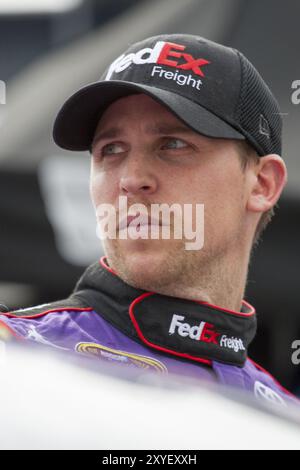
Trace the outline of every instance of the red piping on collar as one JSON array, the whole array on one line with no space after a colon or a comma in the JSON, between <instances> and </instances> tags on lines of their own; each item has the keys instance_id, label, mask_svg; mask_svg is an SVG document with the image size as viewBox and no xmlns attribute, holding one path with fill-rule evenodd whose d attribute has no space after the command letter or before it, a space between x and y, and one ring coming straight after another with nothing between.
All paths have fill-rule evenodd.
<instances>
[{"instance_id":1,"label":"red piping on collar","mask_svg":"<svg viewBox=\"0 0 300 470\"><path fill-rule=\"evenodd\" d=\"M208 305L206 306L211 307L222 311L227 313L232 314L239 316L245 316L247 317L255 315L256 311L254 307L250 304L244 300L242 300L242 304L246 306L246 308L250 310L249 312L236 312L236 311L220 307L216 305L208 303L203 301L193 300L193 301L203 305Z\"/></svg>"},{"instance_id":2,"label":"red piping on collar","mask_svg":"<svg viewBox=\"0 0 300 470\"><path fill-rule=\"evenodd\" d=\"M242 304L250 311L246 312L238 312L228 309L217 306L204 301L194 300L190 300L192 301L202 305L205 305L212 308L221 310L222 311L235 315L244 317L248 317L254 315L255 315L256 311L254 307L246 301L242 299ZM107 264L107 258L108 257L104 256L99 260L100 265L115 276L119 277L117 273ZM182 299L185 300L189 300L187 299Z\"/></svg>"},{"instance_id":3,"label":"red piping on collar","mask_svg":"<svg viewBox=\"0 0 300 470\"><path fill-rule=\"evenodd\" d=\"M119 277L117 273L107 264L107 258L106 256L102 256L99 261L100 265L106 269L108 271L114 275L118 277Z\"/></svg>"},{"instance_id":4,"label":"red piping on collar","mask_svg":"<svg viewBox=\"0 0 300 470\"><path fill-rule=\"evenodd\" d=\"M9 318L14 318L33 319L38 318L46 315L52 313L67 311L67 312L71 311L82 312L89 312L93 311L93 308L91 307L80 308L76 307L59 307L61 308L56 308L44 311L36 314L30 315L15 315L17 314L6 312L8 313L2 313L0 314Z\"/></svg>"}]
</instances>

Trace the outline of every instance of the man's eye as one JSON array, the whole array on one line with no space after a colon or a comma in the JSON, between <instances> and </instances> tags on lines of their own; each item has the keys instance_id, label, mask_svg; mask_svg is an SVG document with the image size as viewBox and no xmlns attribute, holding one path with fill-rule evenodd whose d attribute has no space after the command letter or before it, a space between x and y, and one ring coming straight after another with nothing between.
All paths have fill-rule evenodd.
<instances>
[{"instance_id":1,"label":"man's eye","mask_svg":"<svg viewBox=\"0 0 300 470\"><path fill-rule=\"evenodd\" d=\"M102 156L109 155L113 155L121 153L125 150L124 149L122 145L118 143L110 143L112 144L108 144L103 147L101 152Z\"/></svg>"},{"instance_id":2,"label":"man's eye","mask_svg":"<svg viewBox=\"0 0 300 470\"><path fill-rule=\"evenodd\" d=\"M163 145L163 148L174 149L179 149L187 147L188 145L186 142L180 139L174 138L170 138L172 139L168 139Z\"/></svg>"}]
</instances>

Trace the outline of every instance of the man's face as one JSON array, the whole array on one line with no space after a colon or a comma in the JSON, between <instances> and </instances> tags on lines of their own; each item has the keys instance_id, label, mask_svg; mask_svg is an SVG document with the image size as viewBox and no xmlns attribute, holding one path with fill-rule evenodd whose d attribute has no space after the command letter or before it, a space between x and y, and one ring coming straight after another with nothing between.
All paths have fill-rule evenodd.
<instances>
[{"instance_id":1,"label":"man's face","mask_svg":"<svg viewBox=\"0 0 300 470\"><path fill-rule=\"evenodd\" d=\"M104 203L113 205L117 209L120 196L127 196L129 206L135 203L144 204L150 213L151 205L164 203L170 206L175 203L183 208L185 203L193 206L193 229L197 228L195 214L196 204L204 204L204 246L197 250L186 250L186 239L142 239L119 239L117 230L117 238L104 240L104 249L109 263L126 282L139 288L163 292L165 287L174 283L201 283L201 277L210 272L243 242L243 226L246 209L246 198L245 181L235 143L231 140L209 138L192 131L162 105L144 94L138 94L121 98L108 107L99 122L95 133L92 154L90 189L95 210ZM174 229L175 219L170 219L171 236Z\"/></svg>"}]
</instances>

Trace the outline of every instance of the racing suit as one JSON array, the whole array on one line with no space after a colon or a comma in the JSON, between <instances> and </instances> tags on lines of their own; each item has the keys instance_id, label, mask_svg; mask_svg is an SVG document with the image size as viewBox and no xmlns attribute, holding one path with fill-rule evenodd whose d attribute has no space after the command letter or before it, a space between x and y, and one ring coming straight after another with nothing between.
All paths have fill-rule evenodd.
<instances>
[{"instance_id":1,"label":"racing suit","mask_svg":"<svg viewBox=\"0 0 300 470\"><path fill-rule=\"evenodd\" d=\"M121 280L108 265L104 258L88 267L78 282L72 294L67 299L30 308L17 310L9 313L0 313L0 324L16 338L42 343L59 349L92 355L99 359L120 364L143 371L147 370L160 374L172 373L228 385L251 392L255 397L265 399L281 405L298 401L265 371L247 357L247 348L256 334L256 313L253 307L244 300L240 312L231 311L204 302L175 298L149 292L134 288Z\"/></svg>"}]
</instances>

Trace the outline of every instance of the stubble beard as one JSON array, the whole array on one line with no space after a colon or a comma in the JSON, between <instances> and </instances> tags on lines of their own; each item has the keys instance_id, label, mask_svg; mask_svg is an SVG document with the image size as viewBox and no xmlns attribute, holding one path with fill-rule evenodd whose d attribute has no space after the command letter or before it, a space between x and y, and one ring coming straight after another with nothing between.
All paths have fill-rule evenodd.
<instances>
[{"instance_id":1,"label":"stubble beard","mask_svg":"<svg viewBox=\"0 0 300 470\"><path fill-rule=\"evenodd\" d=\"M152 257L153 249L147 254L147 245L145 245L144 253L141 249L138 254L134 253L127 254L126 246L121 246L118 240L112 240L105 247L108 263L116 272L123 281L136 288L171 296L196 299L198 291L201 298L200 292L212 283L215 284L216 280L215 258L209 249L195 250L186 250L185 246L186 240L159 241L165 245L157 247L158 249Z\"/></svg>"}]
</instances>

